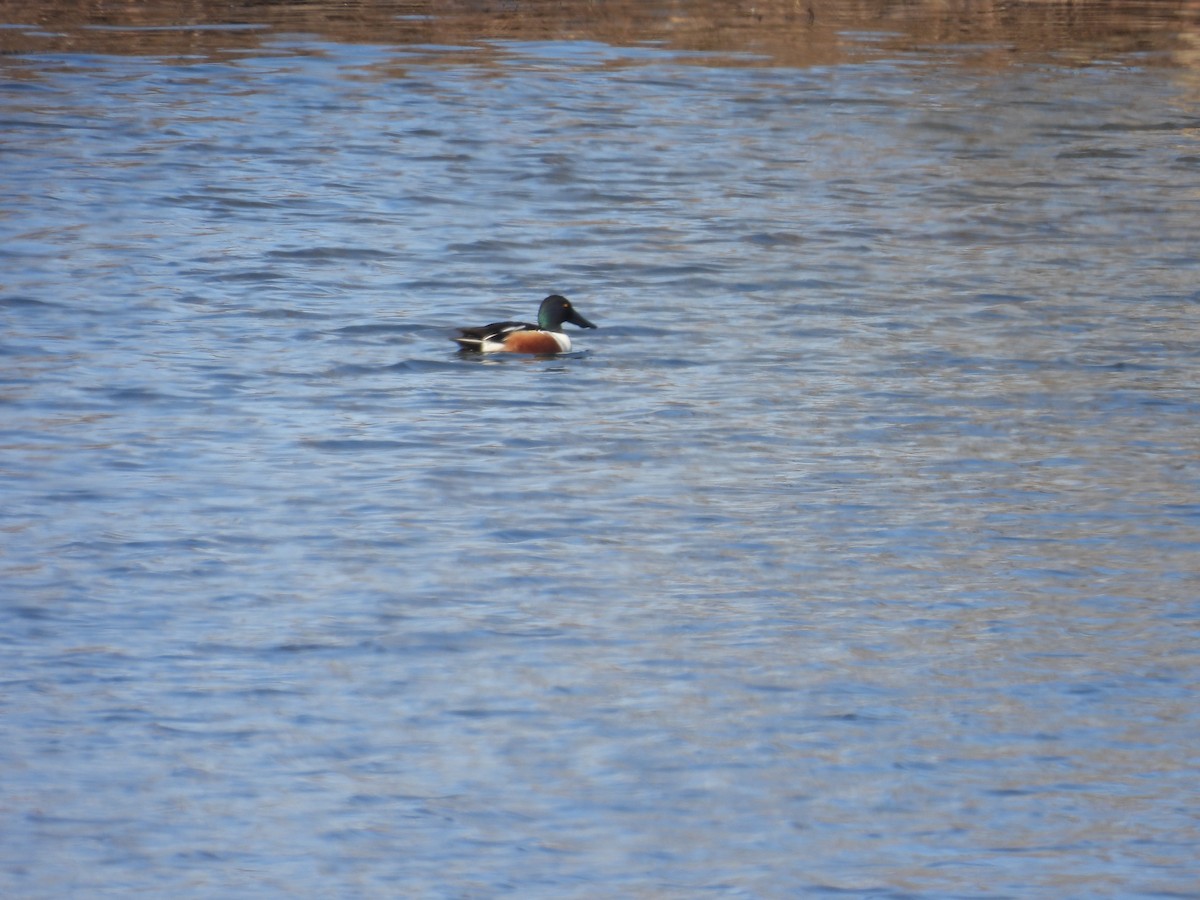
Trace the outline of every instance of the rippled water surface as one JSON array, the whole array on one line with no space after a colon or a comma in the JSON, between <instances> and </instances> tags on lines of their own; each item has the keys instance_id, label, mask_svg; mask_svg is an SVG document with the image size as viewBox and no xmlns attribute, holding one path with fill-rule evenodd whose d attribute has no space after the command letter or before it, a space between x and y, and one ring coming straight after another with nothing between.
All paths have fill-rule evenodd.
<instances>
[{"instance_id":1,"label":"rippled water surface","mask_svg":"<svg viewBox=\"0 0 1200 900\"><path fill-rule=\"evenodd\" d=\"M442 33L348 37L251 17L186 30L195 47L171 45L180 28L10 20L0 71L0 888L5 896L784 897L1199 896L1197 649L1200 645L1200 67L1179 48L914 37L889 20L867 29L814 17L754 25L712 46L540 30L502 17ZM557 290L596 323L564 357L460 356L446 337L455 326L534 316L539 299ZM437 24L406 6L392 20Z\"/></svg>"}]
</instances>

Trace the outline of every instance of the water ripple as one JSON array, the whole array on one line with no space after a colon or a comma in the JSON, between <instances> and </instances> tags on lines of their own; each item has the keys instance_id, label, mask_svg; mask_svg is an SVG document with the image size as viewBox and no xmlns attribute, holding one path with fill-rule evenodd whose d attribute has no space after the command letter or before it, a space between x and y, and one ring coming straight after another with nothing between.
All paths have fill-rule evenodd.
<instances>
[{"instance_id":1,"label":"water ripple","mask_svg":"<svg viewBox=\"0 0 1200 900\"><path fill-rule=\"evenodd\" d=\"M1188 71L1130 55L1118 65L1082 65L992 40L921 50L901 31L823 30L836 10L756 25L784 8L766 3L728 29L761 43L740 53L694 47L696 14L624 21L635 46L527 33L529 10L505 13L514 40L469 41L450 15L395 18L420 41L325 40L309 19L322 5L279 5L272 30L161 25L152 14L99 30L67 27L38 53L6 55L0 374L0 610L6 691L0 892L14 896L173 895L788 896L807 893L1034 896L1181 893L1194 890L1194 750L1200 517L1196 206L1178 175L1195 167ZM550 290L570 295L599 326L559 357L459 354L446 338L459 323L528 317ZM829 59L778 65L779 35ZM359 23L370 3L334 18Z\"/></svg>"}]
</instances>

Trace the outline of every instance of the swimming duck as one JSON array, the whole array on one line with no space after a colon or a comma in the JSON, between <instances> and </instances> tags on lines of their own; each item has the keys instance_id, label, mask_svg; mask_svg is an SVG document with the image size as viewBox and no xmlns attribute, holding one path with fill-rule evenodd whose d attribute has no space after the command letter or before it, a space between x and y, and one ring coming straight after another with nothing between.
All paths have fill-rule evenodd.
<instances>
[{"instance_id":1,"label":"swimming duck","mask_svg":"<svg viewBox=\"0 0 1200 900\"><path fill-rule=\"evenodd\" d=\"M540 305L537 324L511 321L493 323L485 326L459 329L459 335L450 339L457 342L462 350L474 352L509 352L543 354L553 354L571 351L572 342L562 329L563 322L569 322L582 328L598 327L578 313L570 301L561 295L554 294L545 298Z\"/></svg>"}]
</instances>

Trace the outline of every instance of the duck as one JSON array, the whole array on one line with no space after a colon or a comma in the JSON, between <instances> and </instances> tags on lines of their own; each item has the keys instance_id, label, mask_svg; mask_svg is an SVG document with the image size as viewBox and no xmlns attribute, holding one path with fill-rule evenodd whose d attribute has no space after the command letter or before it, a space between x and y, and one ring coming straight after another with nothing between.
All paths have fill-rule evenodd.
<instances>
[{"instance_id":1,"label":"duck","mask_svg":"<svg viewBox=\"0 0 1200 900\"><path fill-rule=\"evenodd\" d=\"M586 329L596 329L595 325L580 314L566 297L553 293L542 301L538 311L537 324L513 321L497 322L485 326L458 329L458 335L452 338L463 351L484 353L493 352L509 352L539 354L553 354L569 352L572 346L571 338L562 331L563 322L567 322Z\"/></svg>"}]
</instances>

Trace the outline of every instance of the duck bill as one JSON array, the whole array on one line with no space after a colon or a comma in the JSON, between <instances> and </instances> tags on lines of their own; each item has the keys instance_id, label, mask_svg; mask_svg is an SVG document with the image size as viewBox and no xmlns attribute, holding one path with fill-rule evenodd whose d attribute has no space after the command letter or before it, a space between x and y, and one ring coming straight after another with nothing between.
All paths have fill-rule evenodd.
<instances>
[{"instance_id":1,"label":"duck bill","mask_svg":"<svg viewBox=\"0 0 1200 900\"><path fill-rule=\"evenodd\" d=\"M565 321L572 323L582 328L594 329L598 327L585 318L572 308Z\"/></svg>"}]
</instances>

